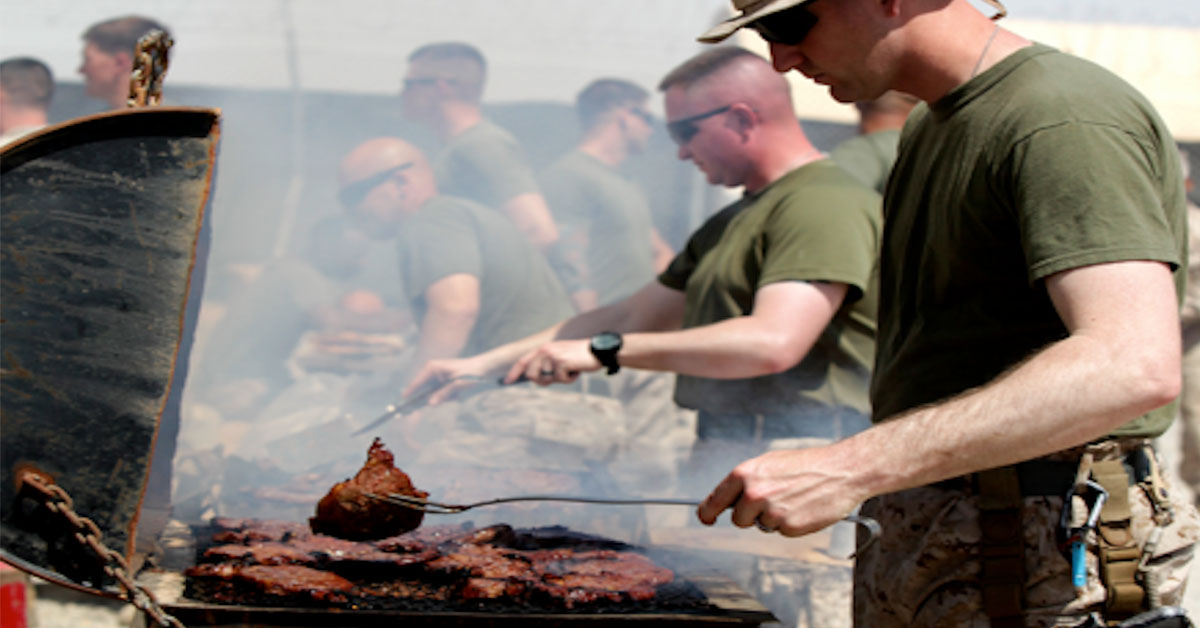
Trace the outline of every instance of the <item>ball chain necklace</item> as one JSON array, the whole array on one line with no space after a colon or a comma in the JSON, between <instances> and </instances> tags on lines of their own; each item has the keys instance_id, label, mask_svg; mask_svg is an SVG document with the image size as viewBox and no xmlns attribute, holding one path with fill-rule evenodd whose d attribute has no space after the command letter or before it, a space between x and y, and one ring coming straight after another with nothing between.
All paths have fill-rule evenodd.
<instances>
[{"instance_id":1,"label":"ball chain necklace","mask_svg":"<svg viewBox=\"0 0 1200 628\"><path fill-rule=\"evenodd\" d=\"M975 77L978 73L985 57L997 34L999 29L999 24L995 24L993 29L981 53L980 54L968 80Z\"/></svg>"}]
</instances>

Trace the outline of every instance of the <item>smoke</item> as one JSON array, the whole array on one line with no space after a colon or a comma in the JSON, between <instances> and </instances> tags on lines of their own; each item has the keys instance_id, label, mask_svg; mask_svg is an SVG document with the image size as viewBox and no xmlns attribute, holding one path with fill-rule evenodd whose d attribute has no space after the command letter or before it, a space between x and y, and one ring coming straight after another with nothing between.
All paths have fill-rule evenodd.
<instances>
[{"instance_id":1,"label":"smoke","mask_svg":"<svg viewBox=\"0 0 1200 628\"><path fill-rule=\"evenodd\" d=\"M383 134L404 137L431 154L437 149L431 132L402 118L397 94L409 50L438 39L467 40L481 48L490 63L484 114L517 136L536 170L570 149L578 135L572 103L578 89L598 76L626 77L651 89L660 76L698 48L691 39L724 9L724 2L615 3L565 11L560 3L528 0L520 12L486 3L355 2L330 12L322 5L298 2L237 7L235 20L212 5L202 12L172 2L122 7L120 12L142 11L168 24L176 40L166 91L168 104L221 108L222 139L212 203L213 241L176 462L176 516L188 521L215 515L305 518L321 492L358 469L370 438L348 435L397 399L401 374L410 370L415 328L396 273L394 245L343 237L335 181L337 163L355 144ZM646 188L660 233L676 248L718 202L707 198L660 130L627 168ZM71 76L80 34L90 22L112 16L103 5L79 14L72 25L27 7L16 18L34 22L66 44L42 45L61 79ZM433 488L447 479L448 496L475 496L461 487L482 485L473 466L451 461L415 464L409 472ZM591 495L628 493L630 488L595 480L608 473L599 458L571 473ZM66 83L55 106L57 120L98 109L77 85ZM600 517L591 512L548 519L519 509L485 516L513 516L532 523L586 524ZM355 318L357 334L331 337L320 332L330 319ZM402 456L420 453L396 427L384 439ZM360 265L358 273L327 273L329 258ZM648 485L666 485L658 468ZM519 479L495 489L523 490ZM535 27L519 16L544 15ZM378 302L363 304L363 293L376 295ZM548 455L530 450L530 460ZM360 251L360 258L337 253Z\"/></svg>"},{"instance_id":2,"label":"smoke","mask_svg":"<svg viewBox=\"0 0 1200 628\"><path fill-rule=\"evenodd\" d=\"M93 22L132 12L152 16L170 27L176 43L166 81L164 105L216 107L222 111L221 145L211 204L213 236L174 466L174 518L194 524L216 515L305 520L322 494L360 468L374 434L350 435L397 401L404 374L411 370L415 325L399 284L394 243L369 241L342 222L336 183L337 162L354 146L374 136L400 136L433 154L437 147L431 132L402 118L398 94L408 52L431 41L468 41L480 48L489 61L484 114L516 136L537 171L574 146L579 132L572 104L579 89L598 77L619 77L651 90L650 110L662 112L655 85L668 70L701 49L693 38L728 11L726 0L613 0L602 3L564 3L554 0L353 1L334 4L297 0L274 3L153 1L73 3L4 1L0 56L33 55L50 63L59 83L51 113L54 123L97 112L104 106L87 98L77 76L82 32ZM415 483L438 499L460 502L527 493L703 498L745 452L715 457L701 469L684 467L695 433L695 415L673 407L668 380L653 411L626 413L615 400L577 390L558 390L552 399L530 387L491 392L390 422L378 431ZM444 517L440 522L508 523L515 526L561 525L634 543L668 545L679 538L694 552L709 544L690 507L556 504L513 504ZM707 187L658 127L644 151L622 167L647 193L656 228L676 250L709 214L730 200L730 192ZM828 149L848 127L809 127L817 143ZM716 534L754 535L721 522Z\"/></svg>"}]
</instances>

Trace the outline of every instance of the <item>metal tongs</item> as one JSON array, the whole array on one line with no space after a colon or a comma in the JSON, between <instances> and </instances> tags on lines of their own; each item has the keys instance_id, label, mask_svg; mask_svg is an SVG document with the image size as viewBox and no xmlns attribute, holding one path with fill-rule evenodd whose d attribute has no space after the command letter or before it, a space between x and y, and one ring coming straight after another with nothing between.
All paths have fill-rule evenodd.
<instances>
[{"instance_id":1,"label":"metal tongs","mask_svg":"<svg viewBox=\"0 0 1200 628\"><path fill-rule=\"evenodd\" d=\"M352 432L351 436L358 436L379 426L394 418L409 414L425 406L430 398L439 390L450 384L461 381L468 382L488 382L492 385L501 387L507 385L502 378L489 382L489 378L480 376L464 375L445 381L437 379L431 379L415 391L401 403L387 405L385 412L363 427ZM525 381L522 377L513 383L519 383Z\"/></svg>"},{"instance_id":2,"label":"metal tongs","mask_svg":"<svg viewBox=\"0 0 1200 628\"><path fill-rule=\"evenodd\" d=\"M449 504L401 494L387 494L365 493L367 497L383 501L432 514L455 514L479 507L513 502L532 501L548 501L616 505L673 505L699 507L700 501L687 499L655 498L646 499L636 498L599 498L553 495L526 495L492 499L466 504Z\"/></svg>"},{"instance_id":3,"label":"metal tongs","mask_svg":"<svg viewBox=\"0 0 1200 628\"><path fill-rule=\"evenodd\" d=\"M457 514L479 507L513 502L534 501L546 501L614 505L669 505L697 507L702 503L698 500L681 498L601 498L555 495L525 495L491 499L465 504L450 504L407 495L391 493L387 494L365 493L368 498L382 501L431 514ZM879 523L873 518L857 515L849 515L842 520L862 526L867 530L869 537L849 558L853 558L871 546L881 535L882 529Z\"/></svg>"}]
</instances>

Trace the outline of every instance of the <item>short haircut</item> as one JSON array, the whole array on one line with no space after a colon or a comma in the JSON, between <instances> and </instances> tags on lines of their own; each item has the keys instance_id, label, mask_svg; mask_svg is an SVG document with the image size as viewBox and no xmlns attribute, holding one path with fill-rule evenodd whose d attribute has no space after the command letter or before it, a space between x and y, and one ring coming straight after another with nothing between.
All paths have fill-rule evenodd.
<instances>
[{"instance_id":1,"label":"short haircut","mask_svg":"<svg viewBox=\"0 0 1200 628\"><path fill-rule=\"evenodd\" d=\"M576 109L583 130L589 130L604 119L605 114L623 107L640 104L648 99L649 93L646 89L632 82L620 79L605 78L593 81L579 93L576 99Z\"/></svg>"},{"instance_id":2,"label":"short haircut","mask_svg":"<svg viewBox=\"0 0 1200 628\"><path fill-rule=\"evenodd\" d=\"M45 110L49 107L54 90L54 85L52 73L48 66L39 60L29 57L16 57L0 61L0 88L4 91L7 101L15 106L34 107Z\"/></svg>"},{"instance_id":3,"label":"short haircut","mask_svg":"<svg viewBox=\"0 0 1200 628\"><path fill-rule=\"evenodd\" d=\"M742 48L734 46L720 46L708 50L689 59L669 72L659 83L658 89L664 92L675 86L688 87L737 62L747 59L756 59L760 61L765 61L761 56Z\"/></svg>"},{"instance_id":4,"label":"short haircut","mask_svg":"<svg viewBox=\"0 0 1200 628\"><path fill-rule=\"evenodd\" d=\"M481 102L487 69L486 60L480 51L472 45L461 42L438 42L422 46L413 51L408 58L409 63L416 61L429 62L439 69L439 78L447 80L454 88L455 95L464 101L477 103Z\"/></svg>"},{"instance_id":5,"label":"short haircut","mask_svg":"<svg viewBox=\"0 0 1200 628\"><path fill-rule=\"evenodd\" d=\"M138 41L148 33L154 30L160 30L169 36L169 30L160 23L152 19L135 15L129 15L104 21L94 24L84 32L83 39L87 42L93 44L103 52L110 55L125 52L132 56L135 52Z\"/></svg>"}]
</instances>

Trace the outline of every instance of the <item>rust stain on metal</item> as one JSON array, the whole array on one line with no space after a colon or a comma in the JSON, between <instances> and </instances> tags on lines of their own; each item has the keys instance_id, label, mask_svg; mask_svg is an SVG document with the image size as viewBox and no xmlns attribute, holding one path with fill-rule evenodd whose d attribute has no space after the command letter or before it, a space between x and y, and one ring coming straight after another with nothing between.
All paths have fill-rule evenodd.
<instances>
[{"instance_id":1,"label":"rust stain on metal","mask_svg":"<svg viewBox=\"0 0 1200 628\"><path fill-rule=\"evenodd\" d=\"M115 463L110 473L106 483L110 486L114 484L116 479L122 470L125 464L124 459L118 458Z\"/></svg>"},{"instance_id":2,"label":"rust stain on metal","mask_svg":"<svg viewBox=\"0 0 1200 628\"><path fill-rule=\"evenodd\" d=\"M5 362L9 365L5 370L8 375L25 378L32 378L33 374L27 369L21 366L15 355L14 355L9 351L5 351Z\"/></svg>"},{"instance_id":3,"label":"rust stain on metal","mask_svg":"<svg viewBox=\"0 0 1200 628\"><path fill-rule=\"evenodd\" d=\"M33 462L21 461L13 465L13 475L14 489L18 494L22 492L24 486L27 482L34 481L44 486L49 485L56 484L54 475L38 468Z\"/></svg>"}]
</instances>

